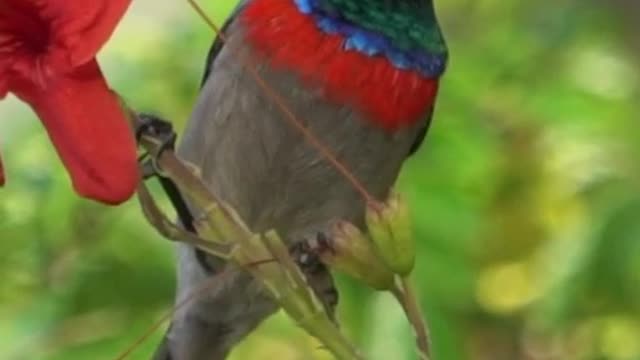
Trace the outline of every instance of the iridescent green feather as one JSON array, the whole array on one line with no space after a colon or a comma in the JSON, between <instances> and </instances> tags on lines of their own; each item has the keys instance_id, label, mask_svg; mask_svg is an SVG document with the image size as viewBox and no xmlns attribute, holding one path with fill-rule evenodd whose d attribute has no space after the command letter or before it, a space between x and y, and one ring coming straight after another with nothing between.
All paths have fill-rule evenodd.
<instances>
[{"instance_id":1,"label":"iridescent green feather","mask_svg":"<svg viewBox=\"0 0 640 360\"><path fill-rule=\"evenodd\" d=\"M443 54L447 52L446 45L440 30L433 7L432 0L320 0L319 4L327 13L338 13L350 21L370 30L386 35L394 41L394 45L403 50L424 49L433 54Z\"/></svg>"}]
</instances>

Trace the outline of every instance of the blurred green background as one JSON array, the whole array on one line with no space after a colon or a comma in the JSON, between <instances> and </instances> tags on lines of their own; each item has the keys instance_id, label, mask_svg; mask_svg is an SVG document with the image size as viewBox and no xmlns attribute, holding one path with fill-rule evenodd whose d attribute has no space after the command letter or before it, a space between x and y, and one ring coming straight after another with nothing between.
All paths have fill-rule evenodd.
<instances>
[{"instance_id":1,"label":"blurred green background","mask_svg":"<svg viewBox=\"0 0 640 360\"><path fill-rule=\"evenodd\" d=\"M432 130L420 153L406 164L398 187L411 202L419 246L416 279L424 311L431 325L436 360L602 359L621 360L640 359L640 40L640 2L630 0L592 1L443 0L436 4L452 55ZM71 190L69 182L39 123L25 106L12 99L0 102L0 131L8 184L0 193L0 359L113 359L172 307L174 283L173 245L156 235L142 217L135 199L118 208L110 208L79 199ZM109 45L103 51L100 58L112 85L137 109L152 110L174 120L180 130L193 105L212 33L183 1L137 0ZM413 338L399 309L387 295L375 293L341 278L341 315L343 328L374 359L413 359ZM234 359L325 359L329 356L281 314L270 319L234 352ZM220 23L235 1L206 1L207 12ZM163 332L158 331L128 358L146 360Z\"/></svg>"}]
</instances>

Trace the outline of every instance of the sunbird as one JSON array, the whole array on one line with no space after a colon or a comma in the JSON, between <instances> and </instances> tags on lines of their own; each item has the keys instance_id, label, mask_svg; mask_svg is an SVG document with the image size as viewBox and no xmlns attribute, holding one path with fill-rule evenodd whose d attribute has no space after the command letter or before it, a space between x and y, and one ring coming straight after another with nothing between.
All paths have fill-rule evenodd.
<instances>
[{"instance_id":1,"label":"sunbird","mask_svg":"<svg viewBox=\"0 0 640 360\"><path fill-rule=\"evenodd\" d=\"M364 231L366 200L361 190L286 118L291 115L328 150L371 197L381 201L387 198L404 161L421 146L431 122L440 79L446 68L448 52L431 0L245 0L240 3L222 28L224 36L216 39L208 55L202 88L177 151L179 157L199 168L203 179L215 194L236 210L252 231L258 233L275 229L290 247L320 237L331 239L330 226L337 219L352 223ZM202 259L194 247L182 243L179 247L177 302L185 298L209 277L224 272L217 287L176 312L163 342L154 357L158 360L224 360L233 347L278 308L247 272L215 258ZM314 288L322 300L332 308L338 300L326 268L320 266L309 275L327 285ZM256 75L268 85L268 91L256 81Z\"/></svg>"}]
</instances>

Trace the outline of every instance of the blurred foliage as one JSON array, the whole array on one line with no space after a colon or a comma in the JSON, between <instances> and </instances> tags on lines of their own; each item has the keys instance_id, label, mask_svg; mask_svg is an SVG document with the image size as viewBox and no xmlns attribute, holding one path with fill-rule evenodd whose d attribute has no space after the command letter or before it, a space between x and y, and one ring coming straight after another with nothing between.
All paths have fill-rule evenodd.
<instances>
[{"instance_id":1,"label":"blurred foliage","mask_svg":"<svg viewBox=\"0 0 640 360\"><path fill-rule=\"evenodd\" d=\"M436 360L487 360L544 359L625 360L640 359L640 70L640 26L637 20L640 6L631 0L585 1L448 0L437 3L451 52L450 66L442 87L434 126L421 152L406 164L399 186L411 203L419 242L418 266L415 278L433 335ZM142 218L135 199L120 208L109 208L78 199L33 114L15 100L0 102L2 145L9 184L0 192L0 359L113 359L172 307L174 283L172 245L155 234ZM137 1L116 35L102 54L102 62L112 84L134 107L166 115L181 129L195 98L212 33L184 2ZM344 328L373 359L413 359L413 338L401 312L390 298L341 278L341 317ZM268 321L234 352L234 359L322 359L328 356L281 314ZM210 1L206 10L221 22L235 1ZM128 359L146 359L162 335L159 331Z\"/></svg>"}]
</instances>

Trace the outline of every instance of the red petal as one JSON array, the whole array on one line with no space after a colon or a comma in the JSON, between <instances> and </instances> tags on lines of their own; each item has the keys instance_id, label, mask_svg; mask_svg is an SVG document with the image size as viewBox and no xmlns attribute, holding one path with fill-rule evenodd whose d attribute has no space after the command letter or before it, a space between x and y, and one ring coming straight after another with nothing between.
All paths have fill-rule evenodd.
<instances>
[{"instance_id":1,"label":"red petal","mask_svg":"<svg viewBox=\"0 0 640 360\"><path fill-rule=\"evenodd\" d=\"M30 104L43 122L62 160L70 174L74 187L79 194L109 204L118 204L128 199L132 194L139 180L135 141L118 99L108 87L95 59L67 75L50 82L45 89L26 82L21 83L13 89L17 96Z\"/></svg>"},{"instance_id":2,"label":"red petal","mask_svg":"<svg viewBox=\"0 0 640 360\"><path fill-rule=\"evenodd\" d=\"M94 58L96 54L112 34L116 26L130 5L131 0L95 0L91 1L49 0L44 7L43 15L55 19L52 34L56 41L63 43L68 53L72 66L77 66L85 63Z\"/></svg>"},{"instance_id":3,"label":"red petal","mask_svg":"<svg viewBox=\"0 0 640 360\"><path fill-rule=\"evenodd\" d=\"M6 96L8 92L8 89L6 79L3 78L3 74L1 72L0 74L0 100L4 99Z\"/></svg>"},{"instance_id":4,"label":"red petal","mask_svg":"<svg viewBox=\"0 0 640 360\"><path fill-rule=\"evenodd\" d=\"M111 35L130 4L131 0L92 0L88 1L74 0L0 0L0 58L0 63L9 55L19 55L11 62L11 68L26 77L62 75L92 60ZM7 75L2 73L0 68L0 78Z\"/></svg>"}]
</instances>

